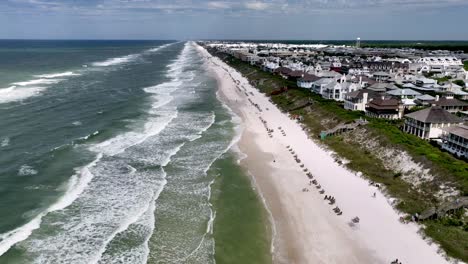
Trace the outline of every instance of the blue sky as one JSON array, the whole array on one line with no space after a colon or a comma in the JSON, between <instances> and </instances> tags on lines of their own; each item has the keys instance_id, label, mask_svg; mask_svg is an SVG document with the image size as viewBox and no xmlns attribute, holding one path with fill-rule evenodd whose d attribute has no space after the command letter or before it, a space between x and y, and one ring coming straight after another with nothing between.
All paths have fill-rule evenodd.
<instances>
[{"instance_id":1,"label":"blue sky","mask_svg":"<svg viewBox=\"0 0 468 264\"><path fill-rule=\"evenodd\" d=\"M363 39L430 40L468 40L468 0L277 0L263 1L249 0L227 1L185 0L0 0L0 38L59 39L354 39L359 36Z\"/></svg>"}]
</instances>

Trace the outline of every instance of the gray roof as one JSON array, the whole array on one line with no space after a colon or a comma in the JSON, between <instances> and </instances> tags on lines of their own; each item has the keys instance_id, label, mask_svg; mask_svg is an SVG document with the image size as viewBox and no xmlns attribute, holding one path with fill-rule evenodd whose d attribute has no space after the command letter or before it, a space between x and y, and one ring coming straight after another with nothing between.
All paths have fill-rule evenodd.
<instances>
[{"instance_id":1,"label":"gray roof","mask_svg":"<svg viewBox=\"0 0 468 264\"><path fill-rule=\"evenodd\" d=\"M325 85L330 83L331 82L336 82L335 80L328 78L322 78L314 82L315 85Z\"/></svg>"},{"instance_id":2,"label":"gray roof","mask_svg":"<svg viewBox=\"0 0 468 264\"><path fill-rule=\"evenodd\" d=\"M369 87L367 88L374 91L386 91L386 89L387 83L375 83L373 84Z\"/></svg>"},{"instance_id":3,"label":"gray roof","mask_svg":"<svg viewBox=\"0 0 468 264\"><path fill-rule=\"evenodd\" d=\"M468 103L464 102L454 98L449 98L443 97L436 100L430 101L431 104L439 106L449 106L464 107L468 106Z\"/></svg>"},{"instance_id":4,"label":"gray roof","mask_svg":"<svg viewBox=\"0 0 468 264\"><path fill-rule=\"evenodd\" d=\"M396 89L388 92L387 93L391 95L398 96L408 95L413 96L417 96L422 94L418 92L411 89Z\"/></svg>"},{"instance_id":5,"label":"gray roof","mask_svg":"<svg viewBox=\"0 0 468 264\"><path fill-rule=\"evenodd\" d=\"M456 116L441 108L441 107L434 106L429 108L428 108L415 112L406 115L404 116L410 118L426 123L461 123L464 121L463 120Z\"/></svg>"},{"instance_id":6,"label":"gray roof","mask_svg":"<svg viewBox=\"0 0 468 264\"><path fill-rule=\"evenodd\" d=\"M374 91L366 89L362 89L347 93L346 96L350 98L355 98L362 99L364 93L368 93L368 98L371 98L376 96L376 93Z\"/></svg>"},{"instance_id":7,"label":"gray roof","mask_svg":"<svg viewBox=\"0 0 468 264\"><path fill-rule=\"evenodd\" d=\"M417 96L416 99L423 101L428 101L435 100L435 97L431 96L432 95L422 94L424 95Z\"/></svg>"},{"instance_id":8,"label":"gray roof","mask_svg":"<svg viewBox=\"0 0 468 264\"><path fill-rule=\"evenodd\" d=\"M444 128L443 129L443 130L448 132L452 134L454 134L463 138L468 139L468 126L466 125L459 125L455 126L452 126Z\"/></svg>"},{"instance_id":9,"label":"gray roof","mask_svg":"<svg viewBox=\"0 0 468 264\"><path fill-rule=\"evenodd\" d=\"M341 77L342 75L340 73L333 71L323 71L320 73L321 77Z\"/></svg>"},{"instance_id":10,"label":"gray roof","mask_svg":"<svg viewBox=\"0 0 468 264\"><path fill-rule=\"evenodd\" d=\"M311 82L316 81L321 78L316 76L316 75L309 74L305 73L303 77L299 79L299 81L304 82Z\"/></svg>"},{"instance_id":11,"label":"gray roof","mask_svg":"<svg viewBox=\"0 0 468 264\"><path fill-rule=\"evenodd\" d=\"M374 72L373 75L376 76L390 76L390 73L388 72L378 71L380 72Z\"/></svg>"}]
</instances>

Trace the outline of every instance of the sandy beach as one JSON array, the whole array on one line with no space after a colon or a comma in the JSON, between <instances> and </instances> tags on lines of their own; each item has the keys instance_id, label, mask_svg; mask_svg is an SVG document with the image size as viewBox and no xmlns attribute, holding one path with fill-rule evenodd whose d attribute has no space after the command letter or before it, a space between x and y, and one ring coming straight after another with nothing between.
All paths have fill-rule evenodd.
<instances>
[{"instance_id":1,"label":"sandy beach","mask_svg":"<svg viewBox=\"0 0 468 264\"><path fill-rule=\"evenodd\" d=\"M405 224L399 221L400 216L377 187L370 185L368 181L335 162L331 152L324 149L308 137L297 121L293 120L271 103L267 97L251 86L243 76L217 58L211 56L204 48L199 47L200 54L206 59L207 66L215 75L219 83L219 96L242 120L244 130L237 148L247 156L240 162L249 172L271 215L273 232L273 253L274 263L390 263L396 259L403 263L450 263L438 251L438 247L425 241L418 233L420 227L412 223ZM333 196L336 202L330 206L330 200L325 200L325 195ZM306 172L311 173L316 183L312 184ZM350 220L359 216L359 222L355 224ZM341 214L332 211L335 207L339 207ZM300 159L299 163L295 160L294 155ZM273 129L272 133L268 133L267 129Z\"/></svg>"}]
</instances>

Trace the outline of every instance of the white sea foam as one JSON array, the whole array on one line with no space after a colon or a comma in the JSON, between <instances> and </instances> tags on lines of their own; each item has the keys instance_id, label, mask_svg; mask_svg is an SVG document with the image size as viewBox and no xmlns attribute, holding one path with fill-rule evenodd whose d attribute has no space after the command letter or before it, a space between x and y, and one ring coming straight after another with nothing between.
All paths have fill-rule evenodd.
<instances>
[{"instance_id":1,"label":"white sea foam","mask_svg":"<svg viewBox=\"0 0 468 264\"><path fill-rule=\"evenodd\" d=\"M173 63L168 74L173 80L166 85L145 89L156 99L152 106L156 115L150 115L142 130L138 129L117 136L101 143L91 146L91 150L98 152L98 158L93 162L79 171L79 176L73 176L70 180L66 194L57 202L27 224L4 235L0 235L0 256L14 244L27 239L23 244L31 253L38 257L34 259L35 263L52 263L59 259L64 263L96 263L102 258L104 263L114 262L119 259L111 258L109 262L104 261L105 250L117 234L124 232L134 223L140 223L144 218L151 232L145 234L143 264L149 255L148 242L154 228L154 217L155 203L166 182L144 172L139 172L127 163L142 149L131 149L126 151L129 147L138 145L153 135L157 134L167 127L178 114L175 106L169 105L173 99L172 92L177 90L181 86L179 78L183 70L178 68L186 57L179 55L178 60ZM62 231L50 237L45 238L34 234L28 239L32 232L40 226L42 217L50 212L61 210L61 214L75 213L75 203L80 209L81 215L77 217L65 218L65 222L47 218L44 223L60 225ZM172 151L162 150L163 157L174 155L180 150L181 146L177 144ZM111 156L126 152L115 158L107 157L101 160L104 155ZM168 159L161 159L157 162L169 163ZM121 259L126 260L128 256L122 253ZM126 254L140 254L133 251ZM140 154L139 161L145 156ZM121 199L122 195L126 195L126 199ZM187 53L185 48L182 54ZM137 258L139 263L142 258ZM156 150L146 149L152 152ZM106 226L100 225L106 222Z\"/></svg>"},{"instance_id":2,"label":"white sea foam","mask_svg":"<svg viewBox=\"0 0 468 264\"><path fill-rule=\"evenodd\" d=\"M24 164L24 165L21 166L18 172L18 175L21 176L28 176L35 175L39 172L32 167L32 166Z\"/></svg>"},{"instance_id":3,"label":"white sea foam","mask_svg":"<svg viewBox=\"0 0 468 264\"><path fill-rule=\"evenodd\" d=\"M64 77L81 75L71 72L65 72L61 73L54 73L50 74L36 75L35 77L39 78L26 81L12 83L10 87L6 88L0 89L0 103L6 103L24 100L30 97L40 95L49 85L58 83L63 81L66 79L60 79L57 77Z\"/></svg>"},{"instance_id":4,"label":"white sea foam","mask_svg":"<svg viewBox=\"0 0 468 264\"><path fill-rule=\"evenodd\" d=\"M144 128L142 132L131 131L117 136L91 147L91 151L101 152L107 155L112 156L116 155L125 151L128 148L140 144L150 137L154 136L161 132L169 123L177 117L178 113L177 108L171 107L166 107L173 99L172 93L181 87L183 83L179 78L182 72L183 66L182 64L186 62L187 52L187 48L184 48L183 50L176 60L168 66L168 76L172 78L171 81L154 86L144 88L144 91L154 95L155 102L153 103L149 113L158 115L159 116L149 120L144 124ZM160 108L165 107L164 110Z\"/></svg>"},{"instance_id":5,"label":"white sea foam","mask_svg":"<svg viewBox=\"0 0 468 264\"><path fill-rule=\"evenodd\" d=\"M82 75L80 74L69 71L68 72L56 73L49 74L35 75L36 77L43 78L47 78L47 79L60 77L77 76Z\"/></svg>"},{"instance_id":6,"label":"white sea foam","mask_svg":"<svg viewBox=\"0 0 468 264\"><path fill-rule=\"evenodd\" d=\"M54 211L61 210L69 206L73 201L77 199L87 186L92 179L94 175L91 173L90 168L94 167L102 158L102 154L98 154L95 160L86 166L80 169L76 169L76 173L72 176L68 183L67 191L65 193L59 200L50 207L49 206L48 212L52 212Z\"/></svg>"},{"instance_id":7,"label":"white sea foam","mask_svg":"<svg viewBox=\"0 0 468 264\"><path fill-rule=\"evenodd\" d=\"M10 143L10 139L9 137L5 137L1 140L0 147L7 147Z\"/></svg>"},{"instance_id":8,"label":"white sea foam","mask_svg":"<svg viewBox=\"0 0 468 264\"><path fill-rule=\"evenodd\" d=\"M24 100L30 97L39 95L47 88L43 87L21 87L21 88L14 86L10 86L12 87L4 88L0 89L0 103L6 103Z\"/></svg>"},{"instance_id":9,"label":"white sea foam","mask_svg":"<svg viewBox=\"0 0 468 264\"><path fill-rule=\"evenodd\" d=\"M105 60L106 61L92 63L93 66L101 67L105 67L110 66L122 64L130 62L140 57L140 54L131 54L129 55L120 57L112 58Z\"/></svg>"},{"instance_id":10,"label":"white sea foam","mask_svg":"<svg viewBox=\"0 0 468 264\"><path fill-rule=\"evenodd\" d=\"M97 163L101 159L102 155L98 155L96 159L88 165L77 171L78 176L74 174L68 184L67 190L63 196L46 210L39 214L30 221L22 226L3 234L0 234L0 256L6 252L14 245L28 238L32 233L32 232L40 227L41 221L44 216L51 212L65 208L73 202L86 187L92 178L92 174L90 174L89 169Z\"/></svg>"},{"instance_id":11,"label":"white sea foam","mask_svg":"<svg viewBox=\"0 0 468 264\"><path fill-rule=\"evenodd\" d=\"M152 48L146 51L149 52L156 52L161 50L165 48L174 44L175 43L168 43L170 44L165 44L158 47Z\"/></svg>"},{"instance_id":12,"label":"white sea foam","mask_svg":"<svg viewBox=\"0 0 468 264\"><path fill-rule=\"evenodd\" d=\"M64 80L62 79L55 79L45 78L41 78L39 79L35 79L27 81L21 82L17 82L13 83L13 85L22 86L27 86L43 84L42 85L50 84L54 84Z\"/></svg>"},{"instance_id":13,"label":"white sea foam","mask_svg":"<svg viewBox=\"0 0 468 264\"><path fill-rule=\"evenodd\" d=\"M149 122L145 124L143 132L130 131L95 145L90 148L91 150L96 152L103 153L109 156L114 156L123 152L130 147L137 145L143 142L148 138L152 136L156 135L164 129L173 119L177 117L177 111L171 111L168 115L158 118L158 122Z\"/></svg>"}]
</instances>

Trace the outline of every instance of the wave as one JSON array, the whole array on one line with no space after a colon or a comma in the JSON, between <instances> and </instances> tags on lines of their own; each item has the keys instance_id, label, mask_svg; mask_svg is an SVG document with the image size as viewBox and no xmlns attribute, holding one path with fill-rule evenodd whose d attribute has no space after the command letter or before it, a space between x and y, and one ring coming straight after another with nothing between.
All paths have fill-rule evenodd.
<instances>
[{"instance_id":1,"label":"wave","mask_svg":"<svg viewBox=\"0 0 468 264\"><path fill-rule=\"evenodd\" d=\"M67 79L58 79L58 77L78 76L79 74L70 71L68 72L47 74L39 75L34 76L39 78L26 81L12 83L10 87L6 88L0 89L0 103L8 103L17 101L21 101L30 97L37 96L41 94L50 85L58 83L63 81Z\"/></svg>"},{"instance_id":2,"label":"wave","mask_svg":"<svg viewBox=\"0 0 468 264\"><path fill-rule=\"evenodd\" d=\"M127 63L135 60L142 56L144 54L140 53L142 54L132 54L120 57L112 58L110 58L104 61L99 62L95 62L90 65L94 66L99 67L104 67L117 65ZM150 49L143 52L144 53L151 53L159 51L175 43L168 43L170 44L165 44L161 46Z\"/></svg>"},{"instance_id":3,"label":"wave","mask_svg":"<svg viewBox=\"0 0 468 264\"><path fill-rule=\"evenodd\" d=\"M152 48L147 50L146 52L150 52L150 53L159 51L165 48L174 44L176 43L168 43L170 44L165 44L158 47Z\"/></svg>"},{"instance_id":4,"label":"wave","mask_svg":"<svg viewBox=\"0 0 468 264\"><path fill-rule=\"evenodd\" d=\"M28 81L21 82L17 82L13 83L13 85L24 86L28 86L42 84L53 84L57 83L61 81L63 81L63 79L55 79L43 78L39 78L41 79L36 79Z\"/></svg>"},{"instance_id":5,"label":"wave","mask_svg":"<svg viewBox=\"0 0 468 264\"><path fill-rule=\"evenodd\" d=\"M79 138L79 140L87 140L92 137L97 135L101 132L98 131L96 131L86 136Z\"/></svg>"},{"instance_id":6,"label":"wave","mask_svg":"<svg viewBox=\"0 0 468 264\"><path fill-rule=\"evenodd\" d=\"M28 165L24 164L26 165L22 165L19 170L18 173L19 176L28 176L35 175L39 172L32 167L33 166Z\"/></svg>"},{"instance_id":7,"label":"wave","mask_svg":"<svg viewBox=\"0 0 468 264\"><path fill-rule=\"evenodd\" d=\"M132 131L122 134L91 147L91 151L100 152L110 156L113 156L123 152L128 148L142 143L150 137L157 135L159 133L178 116L178 112L176 107L166 107L173 99L172 93L182 87L183 83L179 78L182 73L183 65L186 61L187 53L187 45L174 62L168 65L168 77L172 77L170 81L154 86L143 88L144 91L155 95L151 97L156 101L153 102L152 107L149 111L149 114L158 115L154 118L150 118L144 125L143 132L138 132Z\"/></svg>"},{"instance_id":8,"label":"wave","mask_svg":"<svg viewBox=\"0 0 468 264\"><path fill-rule=\"evenodd\" d=\"M33 231L39 228L43 217L49 213L54 211L63 209L72 203L86 187L93 177L89 170L92 167L103 157L99 154L95 160L80 170L77 170L77 174L72 177L68 184L67 190L63 196L55 203L24 225L6 233L0 235L0 256L6 252L14 245L26 239L31 235Z\"/></svg>"},{"instance_id":9,"label":"wave","mask_svg":"<svg viewBox=\"0 0 468 264\"><path fill-rule=\"evenodd\" d=\"M127 63L136 59L140 57L140 54L132 54L121 57L106 59L105 61L92 63L93 66L100 67L104 67L122 64L125 63Z\"/></svg>"},{"instance_id":10,"label":"wave","mask_svg":"<svg viewBox=\"0 0 468 264\"><path fill-rule=\"evenodd\" d=\"M82 74L75 73L71 71L67 71L69 72L55 73L49 74L35 75L36 77L43 78L48 78L46 79L61 77L75 76L79 76Z\"/></svg>"},{"instance_id":11,"label":"wave","mask_svg":"<svg viewBox=\"0 0 468 264\"><path fill-rule=\"evenodd\" d=\"M0 143L0 147L5 147L9 146L10 142L10 138L9 137L4 137L1 141Z\"/></svg>"},{"instance_id":12,"label":"wave","mask_svg":"<svg viewBox=\"0 0 468 264\"><path fill-rule=\"evenodd\" d=\"M15 86L10 86L12 87L4 88L0 89L0 103L7 103L17 101L21 101L30 97L36 96L41 94L46 88L44 87L35 87L19 88Z\"/></svg>"},{"instance_id":13,"label":"wave","mask_svg":"<svg viewBox=\"0 0 468 264\"><path fill-rule=\"evenodd\" d=\"M26 247L32 254L37 255L37 262L57 257L55 250L60 250L69 255L63 258L72 261L78 261L73 253L81 252L79 261L85 261L91 263L97 263L104 255L107 247L117 235L128 230L131 225L148 216L150 228L154 229L154 218L155 202L167 182L164 178L160 179L145 171L138 171L129 164L132 160L136 162L144 162L145 156L140 153L141 147L128 149L145 141L150 137L159 133L167 127L178 114L177 106L168 105L175 98L171 93L182 87L181 76L183 69L177 69L178 75L167 73L173 78L165 84L145 88L145 90L154 100L149 116L142 128L121 134L103 142L89 146L90 150L97 153L97 157L93 162L78 170L69 180L65 194L54 204L23 226L0 236L0 255L7 251L10 247L19 242L25 240L21 245ZM46 226L55 225L60 232L49 237L36 236L36 232L31 236L34 230L40 228L41 224ZM148 153L160 151L165 157L157 162L168 163L171 156L176 154L182 146L177 145L169 150L147 149ZM41 219L49 212L59 211L60 216L67 216L62 220L58 220L53 217ZM146 259L149 253L148 243L152 230L145 238L144 244ZM169 71L179 66L184 56L180 57L169 67ZM85 140L89 139L96 132L83 138ZM78 207L80 216L74 215ZM91 245L87 244L88 240L96 242ZM103 223L110 224L105 227L99 225ZM128 195L127 199L121 199L123 195ZM185 47L181 54L187 53ZM133 177L128 177L129 172ZM169 158L165 159L168 154Z\"/></svg>"},{"instance_id":14,"label":"wave","mask_svg":"<svg viewBox=\"0 0 468 264\"><path fill-rule=\"evenodd\" d=\"M76 169L76 173L73 175L68 183L68 188L64 195L54 204L49 208L48 212L51 212L61 210L67 207L74 201L75 201L88 185L92 179L94 175L91 173L90 168L94 167L101 160L103 156L102 154L98 154L95 160L86 166L80 169Z\"/></svg>"}]
</instances>

